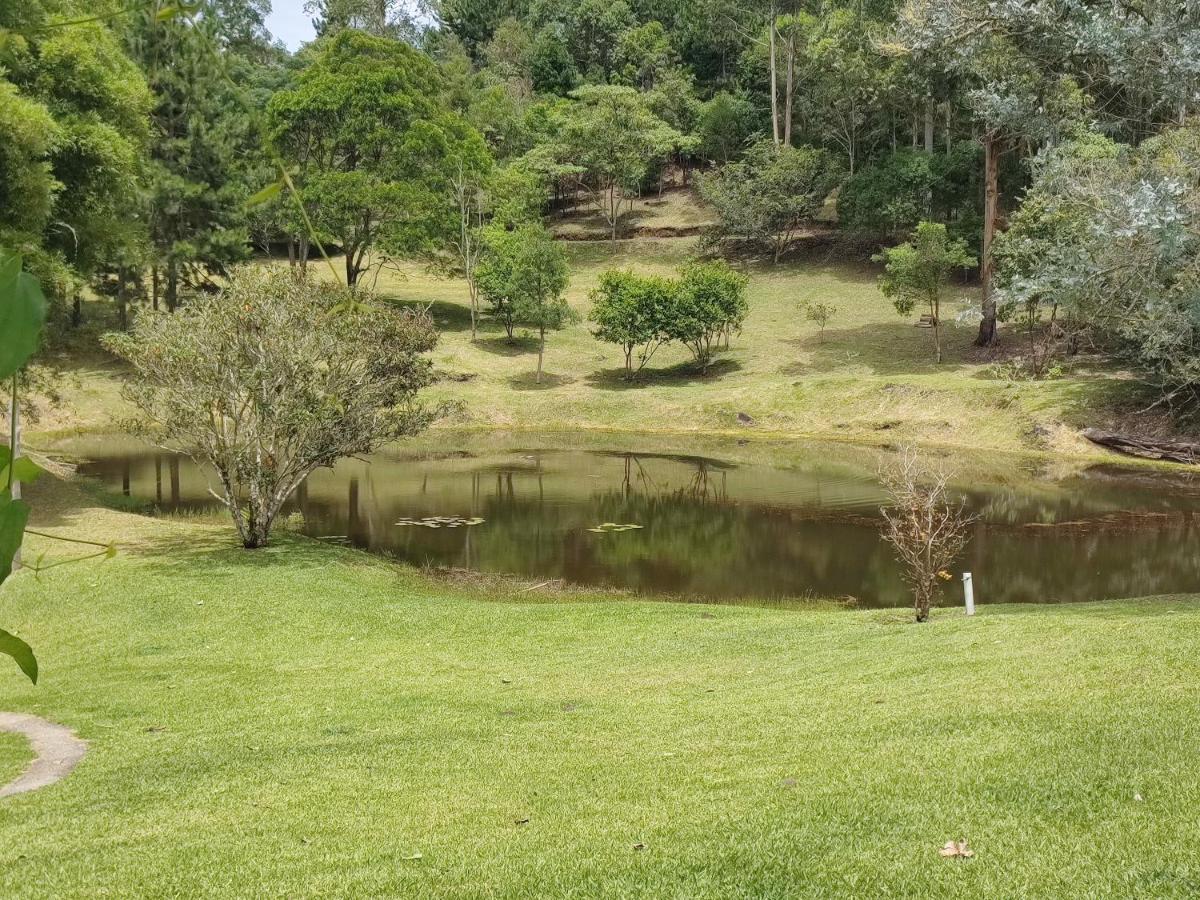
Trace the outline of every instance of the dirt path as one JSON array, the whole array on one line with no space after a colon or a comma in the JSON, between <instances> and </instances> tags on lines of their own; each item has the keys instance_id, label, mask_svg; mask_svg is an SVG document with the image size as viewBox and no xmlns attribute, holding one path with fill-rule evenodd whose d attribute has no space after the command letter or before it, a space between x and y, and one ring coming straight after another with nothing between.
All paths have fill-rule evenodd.
<instances>
[{"instance_id":1,"label":"dirt path","mask_svg":"<svg viewBox=\"0 0 1200 900\"><path fill-rule=\"evenodd\" d=\"M55 783L70 773L86 753L87 745L68 728L31 715L0 712L0 730L22 734L28 738L35 754L35 758L20 776L0 788L0 798L28 792Z\"/></svg>"}]
</instances>

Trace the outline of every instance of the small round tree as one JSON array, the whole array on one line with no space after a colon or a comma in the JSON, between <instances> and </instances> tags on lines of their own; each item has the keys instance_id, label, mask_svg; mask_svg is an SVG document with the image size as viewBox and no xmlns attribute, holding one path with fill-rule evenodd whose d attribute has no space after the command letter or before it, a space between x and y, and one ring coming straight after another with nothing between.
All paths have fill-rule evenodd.
<instances>
[{"instance_id":1,"label":"small round tree","mask_svg":"<svg viewBox=\"0 0 1200 900\"><path fill-rule=\"evenodd\" d=\"M304 479L317 468L331 466L340 458L372 452L386 442L421 431L433 414L416 400L417 391L433 381L427 353L436 344L436 333L428 314L378 306L364 293L349 294L344 286L301 278L284 269L247 267L234 271L227 286L217 294L203 295L175 314L142 314L130 333L108 335L104 343L134 368L124 394L142 413L141 430L166 449L183 451L215 470L221 489L211 491L227 507L245 548L264 547L280 508Z\"/></svg>"},{"instance_id":2,"label":"small round tree","mask_svg":"<svg viewBox=\"0 0 1200 900\"><path fill-rule=\"evenodd\" d=\"M723 259L705 262L695 262L683 267L666 329L668 338L682 342L691 350L697 363L705 374L722 337L728 349L729 334L740 329L748 312L748 305L745 296L749 278L735 271Z\"/></svg>"},{"instance_id":3,"label":"small round tree","mask_svg":"<svg viewBox=\"0 0 1200 900\"><path fill-rule=\"evenodd\" d=\"M955 269L969 268L978 262L962 240L951 239L944 224L924 221L920 223L909 242L885 250L872 259L885 263L885 270L880 279L880 288L885 297L891 299L898 313L908 316L918 302L928 307L934 340L936 363L942 362L940 305L942 289Z\"/></svg>"},{"instance_id":4,"label":"small round tree","mask_svg":"<svg viewBox=\"0 0 1200 900\"><path fill-rule=\"evenodd\" d=\"M678 286L673 280L656 276L640 276L630 271L610 270L602 274L599 285L591 292L592 307L590 318L596 326L594 333L599 340L620 345L624 355L626 378L631 379L646 366L656 350L669 340L669 325Z\"/></svg>"},{"instance_id":5,"label":"small round tree","mask_svg":"<svg viewBox=\"0 0 1200 900\"><path fill-rule=\"evenodd\" d=\"M537 329L539 336L536 382L541 383L547 330L559 330L576 319L576 315L563 296L570 275L565 255L541 224L522 224L511 231L497 225L489 228L486 237L486 250L478 266L476 276L482 293L505 326L510 338L514 324L523 324Z\"/></svg>"}]
</instances>

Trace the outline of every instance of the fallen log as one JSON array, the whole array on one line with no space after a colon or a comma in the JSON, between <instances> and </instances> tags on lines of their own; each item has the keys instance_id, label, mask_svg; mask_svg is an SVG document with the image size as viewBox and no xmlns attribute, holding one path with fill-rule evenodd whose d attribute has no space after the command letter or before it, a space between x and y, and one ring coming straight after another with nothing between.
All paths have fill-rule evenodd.
<instances>
[{"instance_id":1,"label":"fallen log","mask_svg":"<svg viewBox=\"0 0 1200 900\"><path fill-rule=\"evenodd\" d=\"M1094 443L1127 455L1150 459L1192 464L1200 463L1200 443L1181 441L1152 439L1120 434L1093 428L1082 430L1083 437Z\"/></svg>"}]
</instances>

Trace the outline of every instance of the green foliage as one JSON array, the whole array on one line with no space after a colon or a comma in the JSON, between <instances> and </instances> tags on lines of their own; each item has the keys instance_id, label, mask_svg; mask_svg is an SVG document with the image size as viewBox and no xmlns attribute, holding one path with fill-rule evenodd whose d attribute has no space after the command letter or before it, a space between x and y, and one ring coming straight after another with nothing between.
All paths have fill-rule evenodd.
<instances>
[{"instance_id":1,"label":"green foliage","mask_svg":"<svg viewBox=\"0 0 1200 900\"><path fill-rule=\"evenodd\" d=\"M701 105L696 129L700 143L699 147L701 155L709 161L724 165L740 156L749 143L757 128L757 114L752 101L724 91L715 95L712 99Z\"/></svg>"},{"instance_id":2,"label":"green foliage","mask_svg":"<svg viewBox=\"0 0 1200 900\"><path fill-rule=\"evenodd\" d=\"M202 295L176 315L142 314L129 334L108 335L104 344L134 369L124 394L144 415L137 426L162 445L196 455L216 470L222 496L246 548L265 545L280 507L309 473L345 457L368 453L387 442L417 432L429 422L430 412L417 402L416 393L432 381L431 364L424 354L433 348L437 336L427 314L382 307L360 292L350 301L345 287L264 266L236 269L220 294Z\"/></svg>"},{"instance_id":3,"label":"green foliage","mask_svg":"<svg viewBox=\"0 0 1200 900\"><path fill-rule=\"evenodd\" d=\"M530 72L533 87L536 91L564 96L579 84L580 76L559 28L552 25L544 28L537 33L532 46L530 58Z\"/></svg>"},{"instance_id":4,"label":"green foliage","mask_svg":"<svg viewBox=\"0 0 1200 900\"><path fill-rule=\"evenodd\" d=\"M370 263L368 253L379 244L396 253L410 252L428 242L446 220L450 178L457 173L459 160L485 155L476 131L447 107L437 69L429 59L405 44L351 30L339 31L301 73L294 88L275 93L268 106L269 133L275 146L297 169L296 181L304 204L320 236L338 243L345 254L347 283L353 286Z\"/></svg>"},{"instance_id":5,"label":"green foliage","mask_svg":"<svg viewBox=\"0 0 1200 900\"><path fill-rule=\"evenodd\" d=\"M769 250L776 262L793 241L800 229L817 215L829 194L840 181L841 169L825 151L809 147L777 146L767 139L752 145L742 159L701 178L699 184L701 194L716 210L720 222L707 236L709 242L719 245L728 241L746 241L753 246Z\"/></svg>"},{"instance_id":6,"label":"green foliage","mask_svg":"<svg viewBox=\"0 0 1200 900\"><path fill-rule=\"evenodd\" d=\"M576 90L572 95L577 101L567 109L558 150L562 161L569 162L581 170L576 182L591 198L610 226L610 238L615 241L623 202L637 193L654 164L662 161L682 144L682 135L650 111L645 98L632 88L612 86L590 86Z\"/></svg>"},{"instance_id":7,"label":"green foliage","mask_svg":"<svg viewBox=\"0 0 1200 900\"><path fill-rule=\"evenodd\" d=\"M1098 134L1085 134L1042 153L1034 163L1035 180L1009 231L996 241L997 283L1002 306L1022 308L1031 319L1041 307L1064 313L1075 329L1088 331L1099 343L1111 346L1132 362L1148 383L1160 389L1171 408L1191 413L1200 401L1200 246L1200 220L1195 173L1200 162L1200 127L1193 124L1171 129L1133 149Z\"/></svg>"},{"instance_id":8,"label":"green foliage","mask_svg":"<svg viewBox=\"0 0 1200 900\"><path fill-rule=\"evenodd\" d=\"M8 400L10 421L15 422L17 395L17 372L37 351L46 315L46 303L37 280L23 270L22 257L0 249L0 383L13 385ZM14 460L16 431L9 436L9 445L0 447L0 585L11 573L13 560L21 545L29 512L28 504L14 497L13 482L37 473L29 471L30 462L20 458ZM0 630L0 652L11 657L31 680L36 683L38 675L37 662L30 648L24 641L4 630Z\"/></svg>"},{"instance_id":9,"label":"green foliage","mask_svg":"<svg viewBox=\"0 0 1200 900\"><path fill-rule=\"evenodd\" d=\"M927 222L920 222L911 240L896 247L886 249L874 259L885 264L885 270L880 279L881 292L892 301L899 315L910 315L917 303L925 304L928 309L935 341L936 360L941 363L940 326L940 305L942 289L954 271L974 266L977 262L963 241L949 238L945 224Z\"/></svg>"},{"instance_id":10,"label":"green foliage","mask_svg":"<svg viewBox=\"0 0 1200 900\"><path fill-rule=\"evenodd\" d=\"M688 346L703 372L707 372L708 367L723 338L727 348L730 335L740 329L749 310L745 295L749 279L744 275L735 271L722 259L708 262L696 262L683 267L666 333L671 340L678 340Z\"/></svg>"},{"instance_id":11,"label":"green foliage","mask_svg":"<svg viewBox=\"0 0 1200 900\"><path fill-rule=\"evenodd\" d=\"M482 295L491 306L493 314L504 326L510 339L513 335L514 326L520 324L535 328L539 334L537 381L541 380L546 331L561 329L574 320L576 316L563 295L570 275L565 255L541 224L522 224L510 231L500 226L490 226L485 236L486 250L478 266L476 275Z\"/></svg>"},{"instance_id":12,"label":"green foliage","mask_svg":"<svg viewBox=\"0 0 1200 900\"><path fill-rule=\"evenodd\" d=\"M913 227L923 219L933 219L953 224L970 219L977 228L981 213L977 175L979 168L979 146L974 142L957 142L948 151L934 153L905 149L880 157L851 176L842 187L838 197L838 220L841 227L858 231L895 233Z\"/></svg>"},{"instance_id":13,"label":"green foliage","mask_svg":"<svg viewBox=\"0 0 1200 900\"><path fill-rule=\"evenodd\" d=\"M623 351L626 377L631 377L645 367L659 347L670 340L672 322L676 313L676 297L679 287L673 280L655 276L640 276L630 271L608 270L602 274L598 286L591 293L592 308L589 319L597 326L593 333L600 340L620 345ZM635 350L636 354L636 369L634 363Z\"/></svg>"}]
</instances>

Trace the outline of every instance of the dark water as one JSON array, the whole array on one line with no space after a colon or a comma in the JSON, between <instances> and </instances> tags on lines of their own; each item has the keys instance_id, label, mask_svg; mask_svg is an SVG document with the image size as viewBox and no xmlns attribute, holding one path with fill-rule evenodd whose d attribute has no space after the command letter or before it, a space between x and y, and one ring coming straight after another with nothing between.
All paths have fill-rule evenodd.
<instances>
[{"instance_id":1,"label":"dark water","mask_svg":"<svg viewBox=\"0 0 1200 900\"><path fill-rule=\"evenodd\" d=\"M789 452L785 462L740 459L732 445L727 458L569 449L446 450L421 456L387 452L367 461L351 460L314 474L290 504L309 535L337 538L414 563L455 567L705 599L850 597L867 606L893 606L908 602L896 565L879 535L878 457L865 451L821 446ZM1200 549L1193 512L1200 508L1200 484L1174 477L1092 470L1056 479L1022 469L990 483L973 481L964 495L981 518L943 600L961 603L958 571L971 570L979 602L1047 602L1087 600L1200 590ZM88 448L83 469L112 489L155 503L164 510L211 508L206 478L188 459L126 445ZM395 524L400 520L450 516L485 520L479 525L435 528ZM588 531L605 522L643 526L614 534ZM460 438L457 447L471 447L471 438Z\"/></svg>"}]
</instances>

